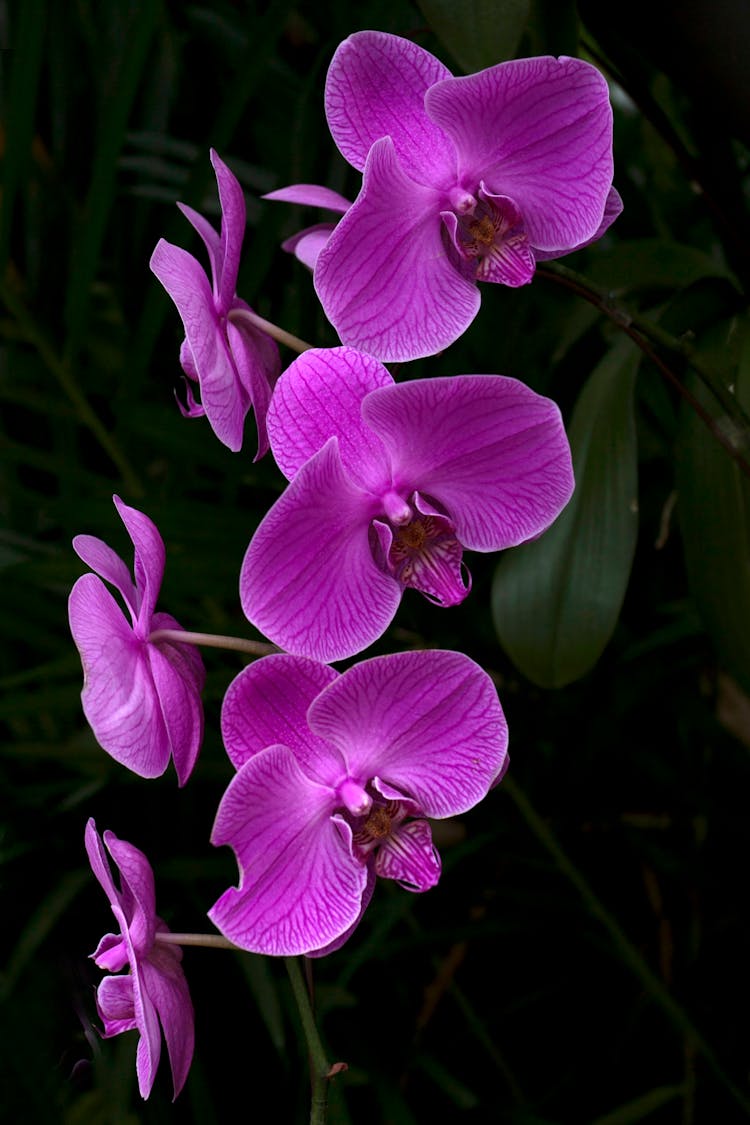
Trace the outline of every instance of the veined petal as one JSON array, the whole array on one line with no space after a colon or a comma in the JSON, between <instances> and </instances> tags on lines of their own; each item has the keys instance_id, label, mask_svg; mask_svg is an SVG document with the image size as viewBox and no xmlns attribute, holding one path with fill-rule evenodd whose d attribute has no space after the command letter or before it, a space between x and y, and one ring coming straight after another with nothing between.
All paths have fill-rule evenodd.
<instances>
[{"instance_id":1,"label":"veined petal","mask_svg":"<svg viewBox=\"0 0 750 1125\"><path fill-rule=\"evenodd\" d=\"M122 596L130 613L134 626L138 617L138 597L133 579L127 566L111 547L98 538L90 535L82 534L74 537L71 545L83 562L102 578L115 587Z\"/></svg>"},{"instance_id":2,"label":"veined petal","mask_svg":"<svg viewBox=\"0 0 750 1125\"><path fill-rule=\"evenodd\" d=\"M156 777L163 773L169 762L169 745L145 649L146 643L135 638L119 607L96 575L86 574L76 582L69 597L69 619L71 631L82 660L84 675L82 702L84 712L100 745L116 760L143 777Z\"/></svg>"},{"instance_id":3,"label":"veined petal","mask_svg":"<svg viewBox=\"0 0 750 1125\"><path fill-rule=\"evenodd\" d=\"M310 732L306 720L307 711L313 699L340 675L335 670L319 662L286 654L274 654L256 661L244 668L228 687L222 706L221 719L222 738L229 757L236 769L269 745L282 744L290 749L306 774L323 784L335 785L342 770L343 762L333 747Z\"/></svg>"},{"instance_id":4,"label":"veined petal","mask_svg":"<svg viewBox=\"0 0 750 1125\"><path fill-rule=\"evenodd\" d=\"M214 300L215 304L219 300L218 279L221 275L223 263L223 249L220 237L211 224L205 217L188 205L177 202L177 207L199 235L204 243L208 253L211 271Z\"/></svg>"},{"instance_id":5,"label":"veined petal","mask_svg":"<svg viewBox=\"0 0 750 1125\"><path fill-rule=\"evenodd\" d=\"M202 405L216 436L233 451L241 449L244 418L249 407L249 398L240 381L214 305L213 296L204 271L192 255L162 239L157 245L151 257L150 266L173 300L181 317L200 385Z\"/></svg>"},{"instance_id":6,"label":"veined petal","mask_svg":"<svg viewBox=\"0 0 750 1125\"><path fill-rule=\"evenodd\" d=\"M304 265L313 272L322 249L327 243L336 225L335 223L320 223L308 228L306 228L282 242L281 247L285 252L292 253Z\"/></svg>"},{"instance_id":7,"label":"veined petal","mask_svg":"<svg viewBox=\"0 0 750 1125\"><path fill-rule=\"evenodd\" d=\"M263 199L286 202L332 210L341 213L345 213L351 205L351 201L331 189L324 186L311 184L296 184L264 194Z\"/></svg>"},{"instance_id":8,"label":"veined petal","mask_svg":"<svg viewBox=\"0 0 750 1125\"><path fill-rule=\"evenodd\" d=\"M349 211L345 214L321 252L315 268L314 283L325 312L343 342L366 351L384 361L408 360L432 354L446 347L463 333L478 311L480 299L475 283L460 272L450 259L442 236L441 197L435 188L421 186L404 173L390 138L375 142L367 158L362 191Z\"/></svg>"},{"instance_id":9,"label":"veined petal","mask_svg":"<svg viewBox=\"0 0 750 1125\"><path fill-rule=\"evenodd\" d=\"M331 819L336 799L331 791L312 782L301 771L290 749L272 745L245 763L230 784L220 804L211 840L216 845L229 844L235 852L241 875L239 888L229 888L208 913L210 918L226 937L242 948L271 955L294 955L317 949L335 940L356 921L367 878L366 867L354 859Z\"/></svg>"},{"instance_id":10,"label":"veined petal","mask_svg":"<svg viewBox=\"0 0 750 1125\"><path fill-rule=\"evenodd\" d=\"M145 854L128 842L118 839L112 831L104 831L103 841L114 861L120 874L126 925L134 952L138 957L147 954L153 944L155 928L155 895L153 871Z\"/></svg>"},{"instance_id":11,"label":"veined petal","mask_svg":"<svg viewBox=\"0 0 750 1125\"><path fill-rule=\"evenodd\" d=\"M311 730L338 747L348 764L350 776L366 780L376 776L413 800L426 816L445 817L468 810L486 795L507 754L507 727L497 693L488 675L468 657L456 652L422 650L372 658L350 668L323 691L311 705L307 720Z\"/></svg>"},{"instance_id":12,"label":"veined petal","mask_svg":"<svg viewBox=\"0 0 750 1125\"><path fill-rule=\"evenodd\" d=\"M240 577L240 595L245 615L264 635L289 652L328 662L344 659L363 649L381 635L396 612L402 594L399 584L376 566L369 543L369 523L375 513L372 498L352 483L343 471L336 441L333 437L299 472L260 524L245 554Z\"/></svg>"},{"instance_id":13,"label":"veined petal","mask_svg":"<svg viewBox=\"0 0 750 1125\"><path fill-rule=\"evenodd\" d=\"M253 408L258 435L258 452L253 460L257 460L267 452L269 445L266 424L266 417L274 385L278 377L280 369L280 359L277 345L268 335L252 328L244 322L239 324L228 320L226 327L229 343L239 379ZM243 302L235 301L234 307L246 307Z\"/></svg>"},{"instance_id":14,"label":"veined petal","mask_svg":"<svg viewBox=\"0 0 750 1125\"><path fill-rule=\"evenodd\" d=\"M417 177L430 176L421 182L432 182L455 173L455 154L449 140L427 117L424 107L425 92L435 83L451 77L450 71L431 54L407 39L376 31L364 31L353 34L339 45L332 59L326 79L325 106L328 123L335 142L346 159L357 169L363 170L371 146L382 137L390 136L406 170Z\"/></svg>"},{"instance_id":15,"label":"veined petal","mask_svg":"<svg viewBox=\"0 0 750 1125\"><path fill-rule=\"evenodd\" d=\"M623 202L617 190L613 186L609 191L601 224L594 235L573 247L542 251L534 247L534 256L537 261L553 259L584 248L599 239L619 216L623 209Z\"/></svg>"},{"instance_id":16,"label":"veined petal","mask_svg":"<svg viewBox=\"0 0 750 1125\"><path fill-rule=\"evenodd\" d=\"M522 542L546 530L566 504L574 486L569 446L557 405L516 380L501 376L467 375L408 382L373 391L362 404L363 417L390 450L395 480L404 479L422 494L440 502L455 525L457 538L468 549L493 552Z\"/></svg>"},{"instance_id":17,"label":"veined petal","mask_svg":"<svg viewBox=\"0 0 750 1125\"><path fill-rule=\"evenodd\" d=\"M140 968L144 987L156 1011L164 1034L173 1080L174 1097L176 1098L186 1081L194 1051L194 1013L188 987L181 964L182 954L179 947L157 943L148 958L141 963Z\"/></svg>"},{"instance_id":18,"label":"veined petal","mask_svg":"<svg viewBox=\"0 0 750 1125\"><path fill-rule=\"evenodd\" d=\"M218 155L215 150L210 149L210 158L216 177L222 215L221 230L222 266L215 283L218 300L217 311L222 315L226 315L232 304L235 293L246 220L246 207L243 191L236 177Z\"/></svg>"},{"instance_id":19,"label":"veined petal","mask_svg":"<svg viewBox=\"0 0 750 1125\"><path fill-rule=\"evenodd\" d=\"M361 404L366 394L379 387L393 385L392 377L379 361L352 348L342 347L330 349L310 349L299 356L282 375L277 384L268 416L268 428L274 457L282 473L291 480L302 466L333 436L337 437L342 465L353 481L368 489L387 488L390 484L390 462L382 442L362 420Z\"/></svg>"},{"instance_id":20,"label":"veined petal","mask_svg":"<svg viewBox=\"0 0 750 1125\"><path fill-rule=\"evenodd\" d=\"M203 738L204 718L200 692L201 688L197 688L194 677L195 668L181 649L188 647L165 642L147 645L146 652L169 746L180 786L184 785L192 772Z\"/></svg>"},{"instance_id":21,"label":"veined petal","mask_svg":"<svg viewBox=\"0 0 750 1125\"><path fill-rule=\"evenodd\" d=\"M324 946L307 952L306 956L313 958L319 958L327 955L342 947L359 925L364 914L372 898L376 882L376 876L372 864L368 864L366 868L367 874L367 881L362 896L359 913L356 919L344 932L331 942ZM340 825L344 831L344 822L340 820ZM346 829L351 830L347 824ZM339 820L336 816L333 820Z\"/></svg>"},{"instance_id":22,"label":"veined petal","mask_svg":"<svg viewBox=\"0 0 750 1125\"><path fill-rule=\"evenodd\" d=\"M415 892L423 892L435 886L439 880L441 869L440 857L433 844L430 826L426 820L413 820L398 825L379 847L375 857L375 872L378 876L395 880L404 889Z\"/></svg>"},{"instance_id":23,"label":"veined petal","mask_svg":"<svg viewBox=\"0 0 750 1125\"><path fill-rule=\"evenodd\" d=\"M114 496L113 501L134 546L134 571L139 603L139 622L144 635L148 632L163 578L166 554L162 537L152 520L143 513L124 504L118 496Z\"/></svg>"},{"instance_id":24,"label":"veined petal","mask_svg":"<svg viewBox=\"0 0 750 1125\"><path fill-rule=\"evenodd\" d=\"M432 86L425 96L426 111L432 120L452 138L458 153L459 177L463 183L475 184L483 180L491 192L512 196L522 213L530 244L542 250L565 246L571 248L592 237L600 224L613 175L612 138L612 113L605 79L590 63L570 58L539 57L505 62L467 77L452 78Z\"/></svg>"},{"instance_id":25,"label":"veined petal","mask_svg":"<svg viewBox=\"0 0 750 1125\"><path fill-rule=\"evenodd\" d=\"M96 1000L98 1013L104 1025L104 1037L109 1038L113 1036L136 1028L136 1023L133 993L133 979L128 973L127 975L103 977L97 989Z\"/></svg>"}]
</instances>

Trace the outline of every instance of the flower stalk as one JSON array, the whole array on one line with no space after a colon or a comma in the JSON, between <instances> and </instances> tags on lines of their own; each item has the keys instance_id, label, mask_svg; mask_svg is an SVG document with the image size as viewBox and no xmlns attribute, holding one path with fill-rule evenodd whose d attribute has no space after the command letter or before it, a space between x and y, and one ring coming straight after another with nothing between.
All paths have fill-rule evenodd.
<instances>
[{"instance_id":1,"label":"flower stalk","mask_svg":"<svg viewBox=\"0 0 750 1125\"><path fill-rule=\"evenodd\" d=\"M301 354L301 353L314 347L300 338L290 333L273 323L261 317L250 309L236 308L229 311L228 320L233 323L238 324L244 323L263 332L278 342Z\"/></svg>"},{"instance_id":2,"label":"flower stalk","mask_svg":"<svg viewBox=\"0 0 750 1125\"><path fill-rule=\"evenodd\" d=\"M301 1022L307 1045L311 1072L311 1102L310 1125L324 1125L327 1119L328 1085L330 1077L340 1069L339 1067L330 1068L317 1028L309 994L303 975L299 957L285 957L284 959Z\"/></svg>"},{"instance_id":3,"label":"flower stalk","mask_svg":"<svg viewBox=\"0 0 750 1125\"><path fill-rule=\"evenodd\" d=\"M157 629L150 634L148 638L149 643L166 642L224 649L232 651L236 651L259 657L265 656L280 651L275 645L244 638L240 638L223 635L189 631L185 630Z\"/></svg>"}]
</instances>

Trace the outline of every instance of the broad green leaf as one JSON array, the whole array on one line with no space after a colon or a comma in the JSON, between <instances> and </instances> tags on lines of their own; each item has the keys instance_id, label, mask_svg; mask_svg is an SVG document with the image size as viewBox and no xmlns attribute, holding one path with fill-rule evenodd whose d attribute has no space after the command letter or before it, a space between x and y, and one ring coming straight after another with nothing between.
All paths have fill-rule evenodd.
<instances>
[{"instance_id":1,"label":"broad green leaf","mask_svg":"<svg viewBox=\"0 0 750 1125\"><path fill-rule=\"evenodd\" d=\"M678 510L690 585L702 619L716 647L720 660L746 691L750 691L750 499L750 481L694 411L685 404L682 414L677 449ZM750 323L746 317L725 322L719 331L723 337L725 356L738 348L738 358L735 393L744 410L750 410ZM728 436L734 435L746 461L750 458L748 435L737 435L730 420L718 417L715 422ZM696 385L692 388L697 398L712 413L715 408L705 389ZM707 339L701 350L712 352L716 339Z\"/></svg>"},{"instance_id":2,"label":"broad green leaf","mask_svg":"<svg viewBox=\"0 0 750 1125\"><path fill-rule=\"evenodd\" d=\"M592 254L588 272L591 279L617 293L626 293L646 289L683 289L705 277L718 277L728 279L739 288L739 284L721 258L707 253L692 246L660 238L644 238L621 242L609 249Z\"/></svg>"},{"instance_id":3,"label":"broad green leaf","mask_svg":"<svg viewBox=\"0 0 750 1125\"><path fill-rule=\"evenodd\" d=\"M522 672L541 687L562 687L592 669L613 633L627 585L637 538L637 460L633 394L640 354L630 341L620 338L592 373L577 402L569 432L577 487L568 506L549 531L540 538L505 553L498 564L493 585L492 606L496 632L504 649Z\"/></svg>"},{"instance_id":4,"label":"broad green leaf","mask_svg":"<svg viewBox=\"0 0 750 1125\"><path fill-rule=\"evenodd\" d=\"M438 38L467 73L483 69L513 57L527 21L531 0L467 0L459 4L452 0L418 0L419 7Z\"/></svg>"}]
</instances>

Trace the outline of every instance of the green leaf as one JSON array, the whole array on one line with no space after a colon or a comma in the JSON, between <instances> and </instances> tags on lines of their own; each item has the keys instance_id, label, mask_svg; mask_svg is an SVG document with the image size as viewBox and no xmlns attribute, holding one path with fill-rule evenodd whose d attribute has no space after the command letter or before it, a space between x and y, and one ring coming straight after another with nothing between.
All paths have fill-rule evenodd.
<instances>
[{"instance_id":1,"label":"green leaf","mask_svg":"<svg viewBox=\"0 0 750 1125\"><path fill-rule=\"evenodd\" d=\"M673 1100L685 1095L685 1087L679 1086L661 1086L653 1089L641 1096L596 1119L593 1125L634 1125Z\"/></svg>"},{"instance_id":2,"label":"green leaf","mask_svg":"<svg viewBox=\"0 0 750 1125\"><path fill-rule=\"evenodd\" d=\"M527 21L531 0L466 0L458 5L452 0L418 0L418 5L436 36L459 63L466 73L483 69L513 57Z\"/></svg>"},{"instance_id":3,"label":"green leaf","mask_svg":"<svg viewBox=\"0 0 750 1125\"><path fill-rule=\"evenodd\" d=\"M591 375L577 402L569 432L577 485L572 500L550 530L539 539L505 553L498 564L493 585L492 608L497 635L504 649L522 672L541 687L561 687L584 675L594 666L614 631L629 577L637 535L637 458L633 395L640 354L629 340L619 339Z\"/></svg>"},{"instance_id":4,"label":"green leaf","mask_svg":"<svg viewBox=\"0 0 750 1125\"><path fill-rule=\"evenodd\" d=\"M715 645L721 662L746 691L750 692L750 492L750 482L693 410L685 405L682 412L677 447L678 510L690 586L705 626ZM745 316L730 320L701 342L701 351L711 351L716 345L716 331L722 338L724 356L738 350L735 394L746 410L750 407L750 320ZM706 390L696 385L692 389L703 406L714 409ZM716 422L731 434L729 419L718 418ZM743 451L746 461L750 453L746 444Z\"/></svg>"},{"instance_id":5,"label":"green leaf","mask_svg":"<svg viewBox=\"0 0 750 1125\"><path fill-rule=\"evenodd\" d=\"M643 238L619 243L608 250L599 251L593 256L587 272L592 280L619 294L623 294L645 289L681 290L703 278L716 277L728 279L739 289L739 283L720 257L709 254L693 246L658 238Z\"/></svg>"}]
</instances>

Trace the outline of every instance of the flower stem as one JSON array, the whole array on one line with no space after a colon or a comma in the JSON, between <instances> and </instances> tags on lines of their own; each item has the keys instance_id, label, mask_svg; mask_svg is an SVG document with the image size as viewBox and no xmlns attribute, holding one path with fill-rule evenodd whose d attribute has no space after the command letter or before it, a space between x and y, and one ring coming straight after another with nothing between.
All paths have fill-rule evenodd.
<instances>
[{"instance_id":1,"label":"flower stem","mask_svg":"<svg viewBox=\"0 0 750 1125\"><path fill-rule=\"evenodd\" d=\"M160 641L166 641L174 643L187 644L218 648L241 652L260 657L281 651L276 646L268 643L255 641L249 639L182 630L164 629L159 629L152 632L147 639L151 643L156 643Z\"/></svg>"},{"instance_id":2,"label":"flower stem","mask_svg":"<svg viewBox=\"0 0 750 1125\"><path fill-rule=\"evenodd\" d=\"M712 1048L699 1032L684 1009L675 1000L663 982L651 969L641 954L622 930L617 920L604 906L581 872L570 859L547 824L539 814L521 788L507 775L501 788L508 794L533 834L554 860L560 871L577 890L587 908L608 933L613 947L622 960L640 981L645 990L659 1006L672 1024L703 1057L715 1076L733 1098L746 1112L750 1112L750 1101L724 1070Z\"/></svg>"},{"instance_id":3,"label":"flower stem","mask_svg":"<svg viewBox=\"0 0 750 1125\"><path fill-rule=\"evenodd\" d=\"M241 952L245 952L223 936L215 934L187 933L180 933L161 931L156 931L155 940L163 944L173 944L183 946L199 946L226 949Z\"/></svg>"},{"instance_id":4,"label":"flower stem","mask_svg":"<svg viewBox=\"0 0 750 1125\"><path fill-rule=\"evenodd\" d=\"M310 1125L325 1125L327 1117L328 1085L331 1069L318 1033L308 991L301 968L301 958L285 957L285 963L305 1036L311 1067L311 1102Z\"/></svg>"},{"instance_id":5,"label":"flower stem","mask_svg":"<svg viewBox=\"0 0 750 1125\"><path fill-rule=\"evenodd\" d=\"M583 275L555 261L547 261L538 265L537 273L541 276L563 285L590 302L632 339L644 353L674 385L680 394L699 415L715 437L746 475L750 477L750 466L743 455L750 447L750 419L735 396L714 371L704 365L696 355L694 347L689 340L676 337L648 319L615 302L606 290L596 285ZM726 417L715 419L706 411L673 370L654 350L650 345L677 357L692 368L723 409Z\"/></svg>"},{"instance_id":6,"label":"flower stem","mask_svg":"<svg viewBox=\"0 0 750 1125\"><path fill-rule=\"evenodd\" d=\"M267 334L278 342L283 344L295 351L301 353L312 348L313 346L253 312L246 309L232 309L227 316L231 322L238 324L246 323L251 327Z\"/></svg>"}]
</instances>

